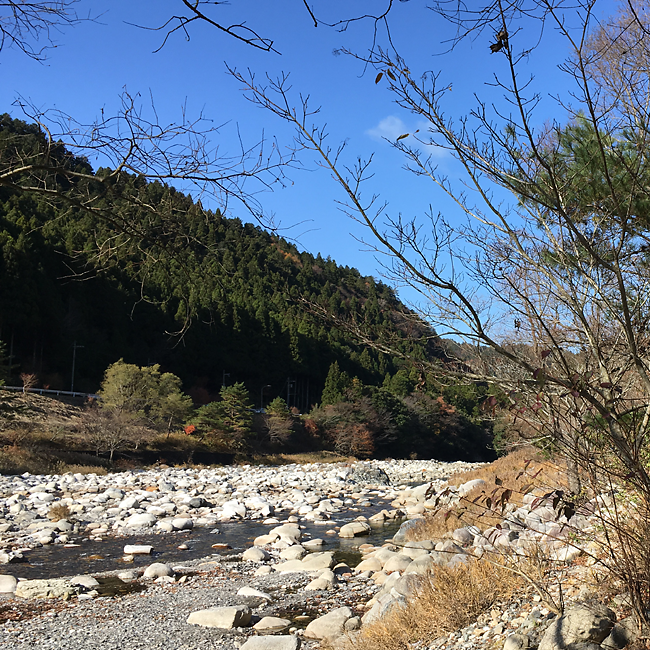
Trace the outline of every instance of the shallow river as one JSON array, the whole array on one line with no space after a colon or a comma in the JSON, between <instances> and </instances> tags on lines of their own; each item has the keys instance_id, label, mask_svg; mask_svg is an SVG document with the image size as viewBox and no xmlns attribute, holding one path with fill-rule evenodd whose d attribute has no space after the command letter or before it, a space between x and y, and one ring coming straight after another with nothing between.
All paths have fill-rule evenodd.
<instances>
[{"instance_id":1,"label":"shallow river","mask_svg":"<svg viewBox=\"0 0 650 650\"><path fill-rule=\"evenodd\" d=\"M106 537L101 542L82 538L77 547L67 548L60 545L44 546L24 553L27 562L3 566L1 572L28 579L46 578L95 573L147 566L153 562L161 562L178 565L184 562L214 555L229 555L240 553L250 546L256 537L268 533L274 526L255 521L243 521L218 524L214 527L197 527L193 530L162 534L145 534L122 537ZM318 538L325 540L322 550L334 550L336 559L354 566L362 559L358 548L360 544L368 543L380 545L397 531L401 521L391 522L382 526L373 526L371 534L351 539L343 539L335 535L325 535L326 531L350 521L362 514L367 517L391 505L376 499L372 506L333 514L333 519L326 525L315 525L311 522L301 520L300 525L304 526L303 539ZM123 549L126 544L142 544L153 545L152 555L136 555L133 562L123 562ZM213 544L225 544L230 548L213 548ZM188 550L178 550L180 544L188 545Z\"/></svg>"}]
</instances>

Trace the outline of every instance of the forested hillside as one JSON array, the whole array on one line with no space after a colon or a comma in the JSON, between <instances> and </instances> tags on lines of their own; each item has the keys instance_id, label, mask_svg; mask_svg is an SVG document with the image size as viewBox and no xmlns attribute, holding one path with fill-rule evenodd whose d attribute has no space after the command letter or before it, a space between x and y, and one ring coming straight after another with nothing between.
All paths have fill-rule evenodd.
<instances>
[{"instance_id":1,"label":"forested hillside","mask_svg":"<svg viewBox=\"0 0 650 650\"><path fill-rule=\"evenodd\" d=\"M293 244L254 225L207 210L187 196L165 185L122 174L117 182L93 184L84 179L73 187L69 177L61 176L59 189L71 199L47 198L21 191L20 186L0 187L0 334L11 357L15 383L20 372L37 373L42 386L70 389L73 352L76 343L75 389L95 392L105 369L119 358L140 365L158 364L181 377L185 388L199 402L215 396L222 383L244 382L253 395L266 402L279 394L303 411L319 400L330 365L336 360L343 371L367 384L379 385L399 370L393 358L359 345L351 336L310 313L304 301L320 305L336 318L358 322L373 330L385 332L417 358L433 358L438 352L431 329L414 320L389 287L348 267L298 250ZM45 148L45 139L38 127L0 116L0 158L15 160ZM89 164L62 149L43 152L63 168L92 173ZM93 210L82 209L74 203L79 194L91 199ZM106 177L110 170L98 169L94 174L98 180Z\"/></svg>"}]
</instances>

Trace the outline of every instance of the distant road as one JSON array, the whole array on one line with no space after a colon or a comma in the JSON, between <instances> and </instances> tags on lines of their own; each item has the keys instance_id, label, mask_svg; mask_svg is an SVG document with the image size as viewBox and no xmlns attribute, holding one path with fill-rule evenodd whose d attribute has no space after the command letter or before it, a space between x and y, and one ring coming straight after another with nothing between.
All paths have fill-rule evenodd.
<instances>
[{"instance_id":1,"label":"distant road","mask_svg":"<svg viewBox=\"0 0 650 650\"><path fill-rule=\"evenodd\" d=\"M29 388L25 389L21 386L1 386L0 390L8 390L22 392L36 393L41 395L64 396L76 398L86 398L101 399L98 394L93 394L78 392L37 388Z\"/></svg>"}]
</instances>

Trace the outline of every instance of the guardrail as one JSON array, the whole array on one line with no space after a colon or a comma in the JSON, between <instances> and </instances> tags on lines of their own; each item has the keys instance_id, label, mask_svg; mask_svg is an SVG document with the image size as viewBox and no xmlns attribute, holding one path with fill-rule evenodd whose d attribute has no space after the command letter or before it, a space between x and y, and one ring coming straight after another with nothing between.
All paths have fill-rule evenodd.
<instances>
[{"instance_id":1,"label":"guardrail","mask_svg":"<svg viewBox=\"0 0 650 650\"><path fill-rule=\"evenodd\" d=\"M86 398L101 399L99 395L79 392L38 388L25 388L21 386L0 386L0 390L7 390L36 393L41 395L48 394L48 395L63 396Z\"/></svg>"}]
</instances>

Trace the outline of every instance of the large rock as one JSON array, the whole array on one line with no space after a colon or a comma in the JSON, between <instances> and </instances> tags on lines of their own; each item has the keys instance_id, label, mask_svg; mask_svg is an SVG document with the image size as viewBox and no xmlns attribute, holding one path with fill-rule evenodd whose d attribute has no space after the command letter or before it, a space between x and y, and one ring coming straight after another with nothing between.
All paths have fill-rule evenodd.
<instances>
[{"instance_id":1,"label":"large rock","mask_svg":"<svg viewBox=\"0 0 650 650\"><path fill-rule=\"evenodd\" d=\"M482 479L474 479L463 484L458 487L458 496L463 497L470 493L473 490L477 488L485 488L488 484Z\"/></svg>"},{"instance_id":2,"label":"large rock","mask_svg":"<svg viewBox=\"0 0 650 650\"><path fill-rule=\"evenodd\" d=\"M128 518L125 522L124 526L131 528L148 528L153 526L157 522L156 516L150 513L137 513Z\"/></svg>"},{"instance_id":3,"label":"large rock","mask_svg":"<svg viewBox=\"0 0 650 650\"><path fill-rule=\"evenodd\" d=\"M403 608L407 605L407 599L400 595L396 597L390 593L384 593L378 597L371 609L364 614L363 619L365 625L375 622L388 615L395 610Z\"/></svg>"},{"instance_id":4,"label":"large rock","mask_svg":"<svg viewBox=\"0 0 650 650\"><path fill-rule=\"evenodd\" d=\"M346 538L352 538L356 536L367 535L371 533L371 527L366 522L362 521L354 521L349 523L342 526L339 532L339 537Z\"/></svg>"},{"instance_id":5,"label":"large rock","mask_svg":"<svg viewBox=\"0 0 650 650\"><path fill-rule=\"evenodd\" d=\"M270 616L265 616L252 627L259 633L266 634L270 634L286 630L291 624L291 620Z\"/></svg>"},{"instance_id":6,"label":"large rock","mask_svg":"<svg viewBox=\"0 0 650 650\"><path fill-rule=\"evenodd\" d=\"M413 573L408 574L403 576L396 581L392 588L399 594L408 599L413 599L420 593L424 585L427 584L427 580L421 576Z\"/></svg>"},{"instance_id":7,"label":"large rock","mask_svg":"<svg viewBox=\"0 0 650 650\"><path fill-rule=\"evenodd\" d=\"M345 623L353 617L353 611L348 607L342 607L329 612L329 613L310 622L305 631L304 636L307 638L316 639L331 642L342 635L345 631Z\"/></svg>"},{"instance_id":8,"label":"large rock","mask_svg":"<svg viewBox=\"0 0 650 650\"><path fill-rule=\"evenodd\" d=\"M410 492L410 497L419 501L423 501L430 495L433 490L433 483L424 483L412 488Z\"/></svg>"},{"instance_id":9,"label":"large rock","mask_svg":"<svg viewBox=\"0 0 650 650\"><path fill-rule=\"evenodd\" d=\"M406 546L401 549L400 554L410 558L410 559L414 560L423 556L428 556L429 551L423 548L415 548L408 546Z\"/></svg>"},{"instance_id":10,"label":"large rock","mask_svg":"<svg viewBox=\"0 0 650 650\"><path fill-rule=\"evenodd\" d=\"M374 467L369 464L358 463L353 471L348 477L348 481L364 485L368 484L377 485L390 485L390 479L384 470Z\"/></svg>"},{"instance_id":11,"label":"large rock","mask_svg":"<svg viewBox=\"0 0 650 650\"><path fill-rule=\"evenodd\" d=\"M427 555L414 559L405 570L405 574L411 574L426 575L433 572L437 564L433 557L427 554Z\"/></svg>"},{"instance_id":12,"label":"large rock","mask_svg":"<svg viewBox=\"0 0 650 650\"><path fill-rule=\"evenodd\" d=\"M307 571L319 571L332 568L331 567L335 564L334 553L330 551L326 551L322 552L312 553L304 557L302 561L301 561Z\"/></svg>"},{"instance_id":13,"label":"large rock","mask_svg":"<svg viewBox=\"0 0 650 650\"><path fill-rule=\"evenodd\" d=\"M381 548L372 554L372 556L381 562L382 566L391 558L399 554L387 548Z\"/></svg>"},{"instance_id":14,"label":"large rock","mask_svg":"<svg viewBox=\"0 0 650 650\"><path fill-rule=\"evenodd\" d=\"M5 564L12 563L23 562L25 558L21 553L13 551L11 552L6 552L2 551L4 552L0 552L0 564Z\"/></svg>"},{"instance_id":15,"label":"large rock","mask_svg":"<svg viewBox=\"0 0 650 650\"><path fill-rule=\"evenodd\" d=\"M459 544L464 547L472 545L477 529L474 527L471 528L467 527L462 527L464 528L459 528L453 531L452 535L452 539Z\"/></svg>"},{"instance_id":16,"label":"large rock","mask_svg":"<svg viewBox=\"0 0 650 650\"><path fill-rule=\"evenodd\" d=\"M529 646L529 637L524 634L516 634L516 633L508 636L503 646L503 650L526 650Z\"/></svg>"},{"instance_id":17,"label":"large rock","mask_svg":"<svg viewBox=\"0 0 650 650\"><path fill-rule=\"evenodd\" d=\"M301 542L302 547L310 551L316 550L326 544L323 539L317 538Z\"/></svg>"},{"instance_id":18,"label":"large rock","mask_svg":"<svg viewBox=\"0 0 650 650\"><path fill-rule=\"evenodd\" d=\"M280 573L320 571L331 568L335 561L333 556L333 552L329 552L311 553L304 557L303 560L290 560L286 562L275 565L275 570Z\"/></svg>"},{"instance_id":19,"label":"large rock","mask_svg":"<svg viewBox=\"0 0 650 650\"><path fill-rule=\"evenodd\" d=\"M587 650L586 646L600 645L610 634L616 621L616 615L612 610L598 603L579 603L569 609L556 621L548 628L539 646L539 650L564 650L573 644L586 644L582 647Z\"/></svg>"},{"instance_id":20,"label":"large rock","mask_svg":"<svg viewBox=\"0 0 650 650\"><path fill-rule=\"evenodd\" d=\"M621 650L636 640L639 635L639 631L633 617L629 617L615 624L610 634L601 644L602 650Z\"/></svg>"},{"instance_id":21,"label":"large rock","mask_svg":"<svg viewBox=\"0 0 650 650\"><path fill-rule=\"evenodd\" d=\"M152 563L144 572L144 578L157 578L166 576L170 577L174 575L174 571L169 565L162 563Z\"/></svg>"},{"instance_id":22,"label":"large rock","mask_svg":"<svg viewBox=\"0 0 650 650\"><path fill-rule=\"evenodd\" d=\"M549 556L550 558L559 562L570 563L582 554L582 549L570 545L554 549L549 552Z\"/></svg>"},{"instance_id":23,"label":"large rock","mask_svg":"<svg viewBox=\"0 0 650 650\"><path fill-rule=\"evenodd\" d=\"M274 536L274 538L284 542L290 545L299 543L302 536L302 532L297 524L285 524L274 528L270 531L269 535Z\"/></svg>"},{"instance_id":24,"label":"large rock","mask_svg":"<svg viewBox=\"0 0 650 650\"><path fill-rule=\"evenodd\" d=\"M195 524L191 518L183 517L179 517L172 519L171 523L175 530L191 530Z\"/></svg>"},{"instance_id":25,"label":"large rock","mask_svg":"<svg viewBox=\"0 0 650 650\"><path fill-rule=\"evenodd\" d=\"M450 540L445 540L436 545L435 550L439 552L446 553L450 558L454 555L464 553L463 549L456 544Z\"/></svg>"},{"instance_id":26,"label":"large rock","mask_svg":"<svg viewBox=\"0 0 650 650\"><path fill-rule=\"evenodd\" d=\"M15 593L17 584L17 580L14 576L8 575L0 575L0 593Z\"/></svg>"},{"instance_id":27,"label":"large rock","mask_svg":"<svg viewBox=\"0 0 650 650\"><path fill-rule=\"evenodd\" d=\"M301 643L298 637L290 635L284 636L267 636L251 637L241 646L241 650L299 650Z\"/></svg>"},{"instance_id":28,"label":"large rock","mask_svg":"<svg viewBox=\"0 0 650 650\"><path fill-rule=\"evenodd\" d=\"M264 562L270 559L270 554L265 550L255 546L245 550L242 556L243 561Z\"/></svg>"},{"instance_id":29,"label":"large rock","mask_svg":"<svg viewBox=\"0 0 650 650\"><path fill-rule=\"evenodd\" d=\"M29 599L42 598L62 598L66 599L83 591L83 587L76 585L72 585L68 579L61 579L39 580L25 580L18 582L15 594L18 597Z\"/></svg>"},{"instance_id":30,"label":"large rock","mask_svg":"<svg viewBox=\"0 0 650 650\"><path fill-rule=\"evenodd\" d=\"M123 551L125 555L147 555L152 553L153 549L153 545L125 545Z\"/></svg>"},{"instance_id":31,"label":"large rock","mask_svg":"<svg viewBox=\"0 0 650 650\"><path fill-rule=\"evenodd\" d=\"M284 560L300 560L307 554L307 550L303 546L299 544L295 544L288 547L280 552L280 558Z\"/></svg>"},{"instance_id":32,"label":"large rock","mask_svg":"<svg viewBox=\"0 0 650 650\"><path fill-rule=\"evenodd\" d=\"M374 557L368 557L360 562L356 567L355 570L356 573L368 571L373 572L373 573L382 569L382 563L378 558Z\"/></svg>"},{"instance_id":33,"label":"large rock","mask_svg":"<svg viewBox=\"0 0 650 650\"><path fill-rule=\"evenodd\" d=\"M393 541L397 544L404 544L407 540L407 536L422 522L423 518L415 518L406 521L402 523L399 529L393 537Z\"/></svg>"},{"instance_id":34,"label":"large rock","mask_svg":"<svg viewBox=\"0 0 650 650\"><path fill-rule=\"evenodd\" d=\"M304 589L308 591L313 590L327 590L335 588L337 584L337 578L333 571L329 570L326 570L315 579L310 582Z\"/></svg>"},{"instance_id":35,"label":"large rock","mask_svg":"<svg viewBox=\"0 0 650 650\"><path fill-rule=\"evenodd\" d=\"M187 619L187 623L197 625L204 627L211 627L225 629L231 629L235 627L245 627L250 623L251 617L251 612L250 607L243 605L238 606L213 608L204 610L199 610L191 613Z\"/></svg>"},{"instance_id":36,"label":"large rock","mask_svg":"<svg viewBox=\"0 0 650 650\"><path fill-rule=\"evenodd\" d=\"M100 582L93 577L89 575L81 575L70 578L70 583L73 585L77 585L85 588L90 590L95 589L100 586Z\"/></svg>"},{"instance_id":37,"label":"large rock","mask_svg":"<svg viewBox=\"0 0 650 650\"><path fill-rule=\"evenodd\" d=\"M248 586L244 586L238 590L237 595L249 598L255 598L264 600L270 602L273 600L273 597L267 593Z\"/></svg>"},{"instance_id":38,"label":"large rock","mask_svg":"<svg viewBox=\"0 0 650 650\"><path fill-rule=\"evenodd\" d=\"M408 556L397 554L392 557L385 563L383 568L384 572L389 573L396 571L403 571L408 568L412 561Z\"/></svg>"}]
</instances>

